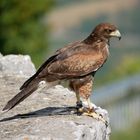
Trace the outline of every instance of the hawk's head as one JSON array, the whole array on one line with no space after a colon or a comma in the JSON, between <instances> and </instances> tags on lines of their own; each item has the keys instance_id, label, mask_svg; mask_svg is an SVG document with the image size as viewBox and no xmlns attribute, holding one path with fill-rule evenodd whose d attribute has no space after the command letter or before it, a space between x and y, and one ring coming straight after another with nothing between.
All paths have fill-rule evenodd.
<instances>
[{"instance_id":1,"label":"hawk's head","mask_svg":"<svg viewBox=\"0 0 140 140\"><path fill-rule=\"evenodd\" d=\"M116 26L113 25L109 23L102 23L98 25L97 25L93 31L92 34L94 36L106 39L108 39L112 37L118 37L120 41L121 37L121 35L119 31Z\"/></svg>"}]
</instances>

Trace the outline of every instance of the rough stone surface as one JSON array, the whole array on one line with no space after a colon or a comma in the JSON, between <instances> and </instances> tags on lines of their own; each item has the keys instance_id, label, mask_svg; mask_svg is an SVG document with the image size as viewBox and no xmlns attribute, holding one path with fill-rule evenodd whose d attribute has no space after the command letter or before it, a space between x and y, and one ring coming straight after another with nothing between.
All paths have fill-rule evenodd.
<instances>
[{"instance_id":1,"label":"rough stone surface","mask_svg":"<svg viewBox=\"0 0 140 140\"><path fill-rule=\"evenodd\" d=\"M35 74L35 68L32 62L31 61L30 57L28 55L22 56L24 55L10 55L2 56L0 53L0 71L7 74L13 74L11 75L15 74L16 76L16 74L20 75L29 76L33 74L34 72Z\"/></svg>"},{"instance_id":2,"label":"rough stone surface","mask_svg":"<svg viewBox=\"0 0 140 140\"><path fill-rule=\"evenodd\" d=\"M74 106L76 101L74 93L63 87L58 85L50 89L45 89L38 91L34 93L24 101L12 110L6 113L0 115L0 139L3 140L108 140L110 133L110 126L106 127L105 124L100 121L94 119L86 116L79 116L75 113L76 111ZM16 62L16 58L19 63L19 58L24 58L24 56L13 56L14 60L10 60L11 59L11 55L9 56L5 56L6 60L11 62L6 62L6 64L2 64L5 59L0 59L0 64L6 65L7 64L4 68L0 73L0 111L4 107L5 103L19 91L19 88L26 79L28 77L21 76L20 69L21 64L24 64L24 60L18 65ZM104 118L108 121L108 114L106 110L97 107L97 111L102 114ZM33 68L33 63L28 63L27 67L22 66L22 70L27 74L27 68ZM11 75L11 72L16 68L17 75ZM13 66L15 68L12 68L12 65L13 61L17 64ZM31 73L29 70L29 75ZM8 71L10 74L9 76Z\"/></svg>"}]
</instances>

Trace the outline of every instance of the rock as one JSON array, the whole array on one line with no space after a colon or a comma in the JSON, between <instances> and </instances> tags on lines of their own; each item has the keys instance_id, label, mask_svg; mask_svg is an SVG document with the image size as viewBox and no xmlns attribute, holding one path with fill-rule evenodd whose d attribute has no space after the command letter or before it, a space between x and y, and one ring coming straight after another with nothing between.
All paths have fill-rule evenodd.
<instances>
[{"instance_id":1,"label":"rock","mask_svg":"<svg viewBox=\"0 0 140 140\"><path fill-rule=\"evenodd\" d=\"M0 58L3 57L3 56L0 52Z\"/></svg>"},{"instance_id":2,"label":"rock","mask_svg":"<svg viewBox=\"0 0 140 140\"><path fill-rule=\"evenodd\" d=\"M108 140L110 133L110 127L108 126L106 127L104 123L87 116L79 116L76 114L76 110L74 106L76 101L75 94L67 89L59 85L58 85L50 89L44 89L35 92L29 97L15 108L8 112L0 115L0 139L3 140L62 140ZM10 58L2 59L10 62L3 63L1 58L0 64L8 64L5 67L6 73L2 71L0 74L0 95L1 93L0 100L0 109L1 111L7 101L13 97L13 96L19 92L19 88L27 78L26 75L25 77L19 72L21 69L14 67L19 67L26 62L25 61L24 56L14 56L14 60L19 57L24 61L13 65L10 64L16 62L8 60ZM107 111L98 107L97 112L101 113L105 119L109 122L108 114ZM28 69L34 66L32 62L30 67L28 62L28 68L23 66L22 67L23 74L28 75ZM11 74L15 68L17 75ZM32 73L29 69L29 75ZM11 54L9 57L11 58Z\"/></svg>"},{"instance_id":3,"label":"rock","mask_svg":"<svg viewBox=\"0 0 140 140\"><path fill-rule=\"evenodd\" d=\"M22 56L24 55L8 55L4 56L0 55L0 71L8 74L16 74L14 75L18 74L19 75L30 76L35 73L36 69L35 71L35 67L31 61L30 57L28 55Z\"/></svg>"}]
</instances>

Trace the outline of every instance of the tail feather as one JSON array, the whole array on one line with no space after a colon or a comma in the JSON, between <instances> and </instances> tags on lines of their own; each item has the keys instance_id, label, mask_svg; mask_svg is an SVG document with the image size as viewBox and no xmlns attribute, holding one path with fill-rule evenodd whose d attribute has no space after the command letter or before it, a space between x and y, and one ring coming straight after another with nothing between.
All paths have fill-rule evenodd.
<instances>
[{"instance_id":1,"label":"tail feather","mask_svg":"<svg viewBox=\"0 0 140 140\"><path fill-rule=\"evenodd\" d=\"M17 105L30 95L38 88L38 85L39 81L37 80L34 81L34 79L28 86L24 88L16 95L10 100L8 101L6 105L3 109L3 111L8 111Z\"/></svg>"}]
</instances>

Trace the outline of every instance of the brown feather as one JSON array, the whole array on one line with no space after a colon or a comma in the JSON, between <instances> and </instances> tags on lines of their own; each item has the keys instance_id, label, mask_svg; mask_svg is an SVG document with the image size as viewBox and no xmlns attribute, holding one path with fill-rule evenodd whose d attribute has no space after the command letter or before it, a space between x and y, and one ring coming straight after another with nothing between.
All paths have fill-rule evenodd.
<instances>
[{"instance_id":1,"label":"brown feather","mask_svg":"<svg viewBox=\"0 0 140 140\"><path fill-rule=\"evenodd\" d=\"M7 110L8 111L17 105L30 95L38 88L38 84L40 80L38 79L36 79L31 82L29 83L31 84L27 84L29 85L25 87L27 88L24 88L16 95L10 100L8 101L6 105L3 109L3 111Z\"/></svg>"},{"instance_id":2,"label":"brown feather","mask_svg":"<svg viewBox=\"0 0 140 140\"><path fill-rule=\"evenodd\" d=\"M99 68L104 64L107 59L108 55L109 55L108 44L110 37L110 31L114 32L117 28L115 26L108 23L103 23L96 26L96 27L93 31L85 40L76 42L69 45L56 51L50 58L43 63L36 73L25 82L21 87L21 91L7 103L3 110L9 110L11 109L22 101L26 98L38 88L38 83L43 80L45 80L48 82L52 82L58 80L65 80L63 79L69 80L76 79L80 81L81 77L82 78L88 83L84 85L81 89L87 91L91 90L91 87L92 83L90 79L90 82L86 81L86 77L90 77L94 75ZM86 89L89 88L89 90Z\"/></svg>"}]
</instances>

